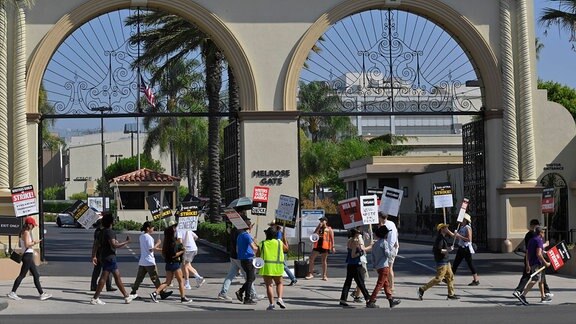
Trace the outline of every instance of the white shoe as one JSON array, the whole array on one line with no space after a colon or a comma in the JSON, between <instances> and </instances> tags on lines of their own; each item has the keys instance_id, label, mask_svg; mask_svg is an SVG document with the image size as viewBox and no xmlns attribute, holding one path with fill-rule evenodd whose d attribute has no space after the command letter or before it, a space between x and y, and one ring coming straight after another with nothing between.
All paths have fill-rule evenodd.
<instances>
[{"instance_id":1,"label":"white shoe","mask_svg":"<svg viewBox=\"0 0 576 324\"><path fill-rule=\"evenodd\" d=\"M9 292L11 293L7 294L7 297L14 300L19 300L23 299L21 298L14 292Z\"/></svg>"},{"instance_id":2,"label":"white shoe","mask_svg":"<svg viewBox=\"0 0 576 324\"><path fill-rule=\"evenodd\" d=\"M217 297L220 300L232 301L232 298L228 296L225 294L219 293Z\"/></svg>"},{"instance_id":3,"label":"white shoe","mask_svg":"<svg viewBox=\"0 0 576 324\"><path fill-rule=\"evenodd\" d=\"M43 301L44 301L52 297L52 295L47 293L42 293L44 294L40 295L40 300Z\"/></svg>"},{"instance_id":4,"label":"white shoe","mask_svg":"<svg viewBox=\"0 0 576 324\"><path fill-rule=\"evenodd\" d=\"M186 281L185 285L185 289L190 290L191 288L190 283L189 285L189 281Z\"/></svg>"},{"instance_id":5,"label":"white shoe","mask_svg":"<svg viewBox=\"0 0 576 324\"><path fill-rule=\"evenodd\" d=\"M207 281L203 278L196 278L196 287L199 288Z\"/></svg>"},{"instance_id":6,"label":"white shoe","mask_svg":"<svg viewBox=\"0 0 576 324\"><path fill-rule=\"evenodd\" d=\"M139 296L136 294L132 294L124 298L126 304L130 304L132 300L133 300Z\"/></svg>"},{"instance_id":7,"label":"white shoe","mask_svg":"<svg viewBox=\"0 0 576 324\"><path fill-rule=\"evenodd\" d=\"M90 304L95 305L105 305L106 303L98 298L94 299L93 297L90 302Z\"/></svg>"},{"instance_id":8,"label":"white shoe","mask_svg":"<svg viewBox=\"0 0 576 324\"><path fill-rule=\"evenodd\" d=\"M552 293L546 293L545 296L547 297L551 297L549 298L554 297L554 294Z\"/></svg>"}]
</instances>

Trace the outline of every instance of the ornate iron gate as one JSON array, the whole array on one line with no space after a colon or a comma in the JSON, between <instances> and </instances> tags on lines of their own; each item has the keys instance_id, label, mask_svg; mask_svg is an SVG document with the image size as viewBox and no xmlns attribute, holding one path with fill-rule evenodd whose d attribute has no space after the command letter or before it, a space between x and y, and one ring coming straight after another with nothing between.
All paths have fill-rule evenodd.
<instances>
[{"instance_id":1,"label":"ornate iron gate","mask_svg":"<svg viewBox=\"0 0 576 324\"><path fill-rule=\"evenodd\" d=\"M224 151L223 164L224 202L227 205L240 196L240 167L239 163L240 151L239 140L240 142L239 133L239 121L234 118L224 130Z\"/></svg>"},{"instance_id":2,"label":"ornate iron gate","mask_svg":"<svg viewBox=\"0 0 576 324\"><path fill-rule=\"evenodd\" d=\"M472 216L472 226L474 233L475 240L479 247L487 247L487 227L486 194L485 142L484 131L484 123L483 119L466 124L465 123L462 128L463 158L464 195L470 200L468 210Z\"/></svg>"}]
</instances>

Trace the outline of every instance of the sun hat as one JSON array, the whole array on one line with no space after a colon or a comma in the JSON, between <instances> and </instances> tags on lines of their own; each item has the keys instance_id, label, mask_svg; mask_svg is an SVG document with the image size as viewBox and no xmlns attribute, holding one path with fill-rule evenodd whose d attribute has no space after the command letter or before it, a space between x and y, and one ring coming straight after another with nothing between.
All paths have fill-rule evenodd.
<instances>
[{"instance_id":1,"label":"sun hat","mask_svg":"<svg viewBox=\"0 0 576 324\"><path fill-rule=\"evenodd\" d=\"M444 228L447 227L449 227L449 225L444 223L439 223L441 224L438 224L436 228L437 230L438 231L439 231Z\"/></svg>"},{"instance_id":2,"label":"sun hat","mask_svg":"<svg viewBox=\"0 0 576 324\"><path fill-rule=\"evenodd\" d=\"M467 213L465 213L463 219L467 221L469 223L471 223L471 216Z\"/></svg>"}]
</instances>

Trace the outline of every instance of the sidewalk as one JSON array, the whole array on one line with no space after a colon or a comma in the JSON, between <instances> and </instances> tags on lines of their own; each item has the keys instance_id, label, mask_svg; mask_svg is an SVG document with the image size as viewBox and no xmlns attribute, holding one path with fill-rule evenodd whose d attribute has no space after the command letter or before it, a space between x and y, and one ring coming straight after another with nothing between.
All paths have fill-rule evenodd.
<instances>
[{"instance_id":1,"label":"sidewalk","mask_svg":"<svg viewBox=\"0 0 576 324\"><path fill-rule=\"evenodd\" d=\"M220 310L265 310L268 305L267 300L259 301L257 305L245 306L235 299L231 301L224 301L216 298L222 282L223 278L207 278L206 283L200 288L194 288L185 293L195 301L189 305L180 305L177 287L173 288L174 296L158 303L152 303L148 295L154 290L147 277L138 292L142 298L126 305L119 292L103 292L100 298L108 304L96 306L89 303L92 293L85 289L89 284L90 277L41 277L42 285L45 291L52 294L52 298L46 301L39 301L30 275L22 283L17 294L24 299L20 301L11 300L4 296L11 290L12 281L0 281L1 302L8 302L8 307L0 312L0 316L19 314L92 314L96 308L104 308L111 313L136 313L159 312ZM474 287L467 287L469 276L456 278L456 293L462 298L458 301L446 300L447 289L444 284L434 287L425 293L423 302L417 299L417 288L429 280L433 276L425 277L405 276L401 273L397 273L396 291L394 297L403 300L397 308L480 307L523 307L512 295L512 291L519 279L519 274L481 276L481 285ZM339 308L338 303L344 278L331 278L326 282L316 278L311 280L299 279L297 286L285 287L284 298L288 310L303 309L319 309ZM574 301L573 279L556 275L549 275L547 279L554 295L551 305L570 303ZM542 307L537 289L533 289L527 298L532 307ZM240 287L242 278L237 278L227 295L234 298L234 292ZM389 306L382 293L376 303L386 310ZM256 279L258 294L266 293L260 276ZM374 274L366 283L369 293L374 288L376 279ZM127 277L122 279L126 286L133 282L134 278ZM365 304L353 304L349 298L350 304L359 309Z\"/></svg>"}]
</instances>

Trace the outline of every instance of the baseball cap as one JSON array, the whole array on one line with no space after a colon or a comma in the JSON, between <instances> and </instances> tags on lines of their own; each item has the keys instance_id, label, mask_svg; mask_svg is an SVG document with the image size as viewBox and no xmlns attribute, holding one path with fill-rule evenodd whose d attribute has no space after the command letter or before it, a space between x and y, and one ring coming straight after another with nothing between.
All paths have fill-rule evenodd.
<instances>
[{"instance_id":1,"label":"baseball cap","mask_svg":"<svg viewBox=\"0 0 576 324\"><path fill-rule=\"evenodd\" d=\"M32 225L34 226L38 226L37 222L36 221L33 217L27 217L24 222L26 224Z\"/></svg>"},{"instance_id":2,"label":"baseball cap","mask_svg":"<svg viewBox=\"0 0 576 324\"><path fill-rule=\"evenodd\" d=\"M439 231L443 228L448 227L449 227L449 225L444 223L439 223L441 224L438 224L436 228L438 232Z\"/></svg>"},{"instance_id":3,"label":"baseball cap","mask_svg":"<svg viewBox=\"0 0 576 324\"><path fill-rule=\"evenodd\" d=\"M535 234L537 234L537 235L541 233L547 229L547 227L543 226L536 226L534 229Z\"/></svg>"}]
</instances>

